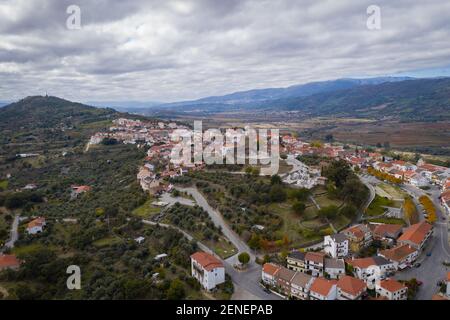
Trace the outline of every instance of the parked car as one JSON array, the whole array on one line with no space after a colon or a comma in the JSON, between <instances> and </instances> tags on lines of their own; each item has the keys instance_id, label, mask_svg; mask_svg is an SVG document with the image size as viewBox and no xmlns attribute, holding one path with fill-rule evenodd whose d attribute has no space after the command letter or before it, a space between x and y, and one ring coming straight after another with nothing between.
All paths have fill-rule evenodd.
<instances>
[{"instance_id":1,"label":"parked car","mask_svg":"<svg viewBox=\"0 0 450 320\"><path fill-rule=\"evenodd\" d=\"M429 252L425 255L428 257L429 257L433 254L430 252Z\"/></svg>"},{"instance_id":2,"label":"parked car","mask_svg":"<svg viewBox=\"0 0 450 320\"><path fill-rule=\"evenodd\" d=\"M422 281L418 280L416 281L418 286L420 286L424 283Z\"/></svg>"},{"instance_id":3,"label":"parked car","mask_svg":"<svg viewBox=\"0 0 450 320\"><path fill-rule=\"evenodd\" d=\"M421 265L421 263L418 263L414 264L415 269L416 268L419 268Z\"/></svg>"}]
</instances>

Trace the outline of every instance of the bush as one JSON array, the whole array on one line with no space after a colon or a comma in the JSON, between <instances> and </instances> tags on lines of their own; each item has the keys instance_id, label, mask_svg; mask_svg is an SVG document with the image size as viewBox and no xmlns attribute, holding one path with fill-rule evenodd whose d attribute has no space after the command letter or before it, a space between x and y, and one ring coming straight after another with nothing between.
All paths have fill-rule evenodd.
<instances>
[{"instance_id":1,"label":"bush","mask_svg":"<svg viewBox=\"0 0 450 320\"><path fill-rule=\"evenodd\" d=\"M243 252L239 254L238 257L239 262L245 265L246 264L250 261L250 256L247 252Z\"/></svg>"}]
</instances>

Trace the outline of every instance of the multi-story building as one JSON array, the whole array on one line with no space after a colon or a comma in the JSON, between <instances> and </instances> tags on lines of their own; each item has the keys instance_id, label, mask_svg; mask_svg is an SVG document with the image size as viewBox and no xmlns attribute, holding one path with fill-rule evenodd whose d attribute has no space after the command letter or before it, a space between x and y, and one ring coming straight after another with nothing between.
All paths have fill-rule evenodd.
<instances>
[{"instance_id":1,"label":"multi-story building","mask_svg":"<svg viewBox=\"0 0 450 320\"><path fill-rule=\"evenodd\" d=\"M322 252L307 252L305 255L305 260L306 268L307 272L314 276L323 276L324 268L324 262L325 254Z\"/></svg>"},{"instance_id":2,"label":"multi-story building","mask_svg":"<svg viewBox=\"0 0 450 320\"><path fill-rule=\"evenodd\" d=\"M315 279L315 278L305 273L301 272L296 272L294 276L291 281L291 296L301 300L305 300L309 299L309 294L311 286Z\"/></svg>"},{"instance_id":3,"label":"multi-story building","mask_svg":"<svg viewBox=\"0 0 450 320\"><path fill-rule=\"evenodd\" d=\"M292 280L296 273L295 271L288 269L283 267L283 268L278 269L280 270L275 274L276 286L279 292L284 295L286 296L290 296L291 292L291 284Z\"/></svg>"},{"instance_id":4,"label":"multi-story building","mask_svg":"<svg viewBox=\"0 0 450 320\"><path fill-rule=\"evenodd\" d=\"M387 280L382 280L377 283L375 287L376 293L380 296L388 299L389 300L406 300L407 298L407 294L408 288L403 284L395 280L389 279L385 279Z\"/></svg>"},{"instance_id":5,"label":"multi-story building","mask_svg":"<svg viewBox=\"0 0 450 320\"><path fill-rule=\"evenodd\" d=\"M382 250L377 254L391 261L394 265L396 270L401 270L411 266L412 264L417 258L419 254L418 250L417 250L406 244L401 244L393 248L385 250Z\"/></svg>"},{"instance_id":6,"label":"multi-story building","mask_svg":"<svg viewBox=\"0 0 450 320\"><path fill-rule=\"evenodd\" d=\"M358 224L350 227L341 232L346 235L349 241L350 250L355 253L359 252L361 249L370 245L372 241L372 234L370 229L366 225L362 224Z\"/></svg>"},{"instance_id":7,"label":"multi-story building","mask_svg":"<svg viewBox=\"0 0 450 320\"><path fill-rule=\"evenodd\" d=\"M346 276L341 277L337 283L337 300L361 300L365 292L366 294L367 287L364 281L350 276L344 275Z\"/></svg>"},{"instance_id":8,"label":"multi-story building","mask_svg":"<svg viewBox=\"0 0 450 320\"><path fill-rule=\"evenodd\" d=\"M346 236L342 233L336 233L338 234L328 235L324 237L324 251L329 255L334 258L342 258L347 256L348 255L349 247L349 241Z\"/></svg>"},{"instance_id":9,"label":"multi-story building","mask_svg":"<svg viewBox=\"0 0 450 320\"><path fill-rule=\"evenodd\" d=\"M431 236L433 232L433 228L432 225L425 221L423 221L416 224L414 224L404 230L403 234L398 239L398 244L406 244L420 251L423 249L427 241Z\"/></svg>"},{"instance_id":10,"label":"multi-story building","mask_svg":"<svg viewBox=\"0 0 450 320\"><path fill-rule=\"evenodd\" d=\"M369 289L373 289L377 281L387 278L387 274L396 270L394 263L391 262L384 258L380 256L376 256L372 257L353 259L347 260L347 263L353 267L353 272L356 277L366 282Z\"/></svg>"},{"instance_id":11,"label":"multi-story building","mask_svg":"<svg viewBox=\"0 0 450 320\"><path fill-rule=\"evenodd\" d=\"M213 289L218 285L225 282L225 269L223 263L217 258L211 254L204 252L195 252L191 257L191 268L192 276L198 280L204 289L209 291Z\"/></svg>"},{"instance_id":12,"label":"multi-story building","mask_svg":"<svg viewBox=\"0 0 450 320\"><path fill-rule=\"evenodd\" d=\"M337 279L345 275L345 263L343 259L329 258L325 257L324 261L325 267L325 274L329 276L329 278L333 279Z\"/></svg>"},{"instance_id":13,"label":"multi-story building","mask_svg":"<svg viewBox=\"0 0 450 320\"><path fill-rule=\"evenodd\" d=\"M287 267L292 270L302 272L306 272L307 266L306 268L305 257L305 253L298 251L292 251L288 254L287 259Z\"/></svg>"},{"instance_id":14,"label":"multi-story building","mask_svg":"<svg viewBox=\"0 0 450 320\"><path fill-rule=\"evenodd\" d=\"M315 279L311 286L310 291L310 299L313 300L336 300L337 295L337 291L336 287L337 281L335 280L328 280L324 278L320 277Z\"/></svg>"},{"instance_id":15,"label":"multi-story building","mask_svg":"<svg viewBox=\"0 0 450 320\"><path fill-rule=\"evenodd\" d=\"M276 280L275 276L276 274L282 267L272 263L266 263L263 265L262 272L262 282L270 286L276 286Z\"/></svg>"}]
</instances>

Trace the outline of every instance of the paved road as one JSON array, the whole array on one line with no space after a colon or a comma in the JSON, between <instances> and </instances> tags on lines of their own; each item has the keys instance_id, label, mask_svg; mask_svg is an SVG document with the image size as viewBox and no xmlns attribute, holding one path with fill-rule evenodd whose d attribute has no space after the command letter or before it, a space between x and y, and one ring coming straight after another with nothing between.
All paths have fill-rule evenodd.
<instances>
[{"instance_id":1,"label":"paved road","mask_svg":"<svg viewBox=\"0 0 450 320\"><path fill-rule=\"evenodd\" d=\"M169 193L163 193L160 198L160 201L168 203L168 207L172 206L173 205L178 202L179 203L183 205L192 206L196 205L195 204L191 199L189 199L182 197L174 197Z\"/></svg>"},{"instance_id":2,"label":"paved road","mask_svg":"<svg viewBox=\"0 0 450 320\"><path fill-rule=\"evenodd\" d=\"M273 294L268 294L261 288L259 284L261 277L261 273L262 269L260 265L255 262L256 255L248 246L230 227L225 221L220 213L209 205L207 201L197 189L192 187L186 188L177 187L177 190L188 193L194 198L198 205L204 209L209 215L216 226L220 226L224 235L238 250L238 252L245 252L249 253L251 258L245 271L238 271L233 266L238 263L237 254L225 260L225 267L226 271L230 276L233 282L237 288L236 293L232 298L233 299L245 300L250 299L275 300L280 300L281 298Z\"/></svg>"},{"instance_id":3,"label":"paved road","mask_svg":"<svg viewBox=\"0 0 450 320\"><path fill-rule=\"evenodd\" d=\"M203 196L196 188L192 187L185 188L177 187L176 189L180 191L185 192L191 195L195 199L196 203L206 211L215 225L216 226L221 228L222 232L238 250L240 252L248 252L251 256L251 260L255 260L255 256L250 249L246 243L242 240L239 237L230 227L225 221L220 213L209 205L207 201Z\"/></svg>"},{"instance_id":4,"label":"paved road","mask_svg":"<svg viewBox=\"0 0 450 320\"><path fill-rule=\"evenodd\" d=\"M444 260L450 260L450 250L448 234L449 227L447 221L442 219L445 216L444 211L440 204L439 199L440 190L436 186L432 186L430 190L425 191L410 185L403 185L402 188L417 201L420 196L426 194L431 198L437 209L437 216L438 220L434 225L434 234L427 247L424 252L418 260L421 264L421 268L413 268L397 273L396 278L401 279L405 279L416 278L424 282L419 290L416 299L421 300L431 299L432 295L438 292L439 288L437 282L446 278L447 272L449 272L450 268L443 265ZM425 255L431 251L431 257Z\"/></svg>"},{"instance_id":5,"label":"paved road","mask_svg":"<svg viewBox=\"0 0 450 320\"><path fill-rule=\"evenodd\" d=\"M375 189L373 185L374 182L373 179L365 175L358 175L359 178L362 183L368 188L370 193L369 198L366 203L364 207L358 214L356 221L359 222L361 221L364 213L374 199L376 194Z\"/></svg>"},{"instance_id":6,"label":"paved road","mask_svg":"<svg viewBox=\"0 0 450 320\"><path fill-rule=\"evenodd\" d=\"M16 214L13 221L11 231L10 239L9 241L5 243L5 247L10 248L14 248L15 243L18 239L18 230L19 220L19 216L20 215Z\"/></svg>"},{"instance_id":7,"label":"paved road","mask_svg":"<svg viewBox=\"0 0 450 320\"><path fill-rule=\"evenodd\" d=\"M158 223L148 220L142 219L142 223L155 226L157 225L160 227L173 229L178 231L184 235L189 241L195 240L196 241L199 248L204 251L209 253L214 254L212 250L210 249L205 245L199 241L194 239L194 237L188 233L181 229L175 226L162 223Z\"/></svg>"}]
</instances>

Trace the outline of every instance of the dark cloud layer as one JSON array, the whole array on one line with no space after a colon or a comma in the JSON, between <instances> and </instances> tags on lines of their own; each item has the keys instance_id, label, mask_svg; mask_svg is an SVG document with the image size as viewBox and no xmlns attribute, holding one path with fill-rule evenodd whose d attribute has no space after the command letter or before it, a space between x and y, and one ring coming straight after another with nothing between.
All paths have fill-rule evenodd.
<instances>
[{"instance_id":1,"label":"dark cloud layer","mask_svg":"<svg viewBox=\"0 0 450 320\"><path fill-rule=\"evenodd\" d=\"M446 66L450 60L450 19L450 2L446 0L433 0L417 2L385 0L381 1L321 0L294 1L290 0L233 0L229 1L201 0L160 1L20 0L0 0L0 99L16 99L26 95L46 92L76 100L158 100L169 101L195 98L246 89L284 86L311 81L353 76L371 76ZM373 31L366 29L366 8L374 3L381 8L381 30ZM82 30L66 29L67 7L73 4L81 8Z\"/></svg>"}]
</instances>

